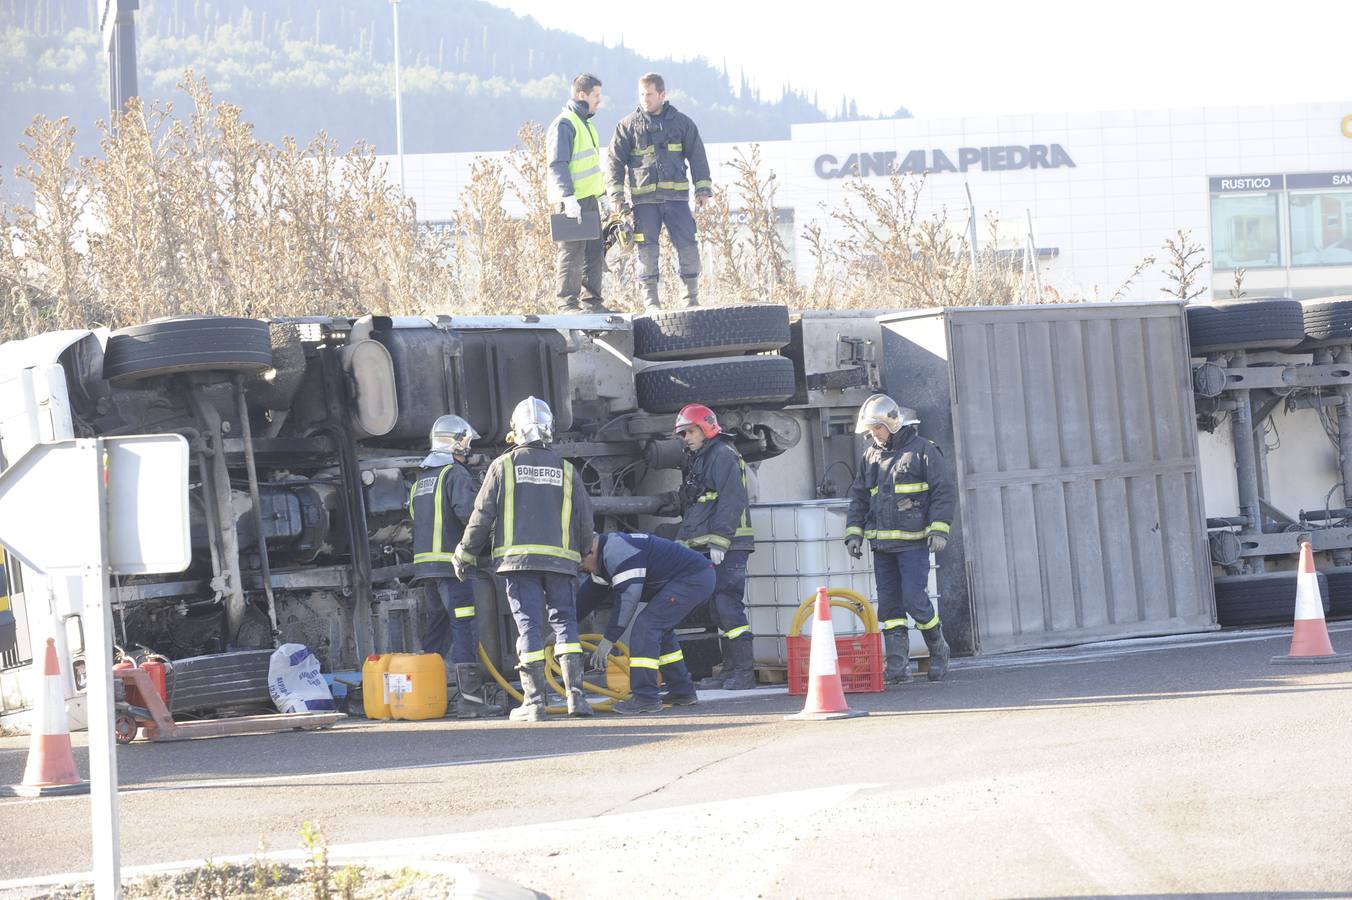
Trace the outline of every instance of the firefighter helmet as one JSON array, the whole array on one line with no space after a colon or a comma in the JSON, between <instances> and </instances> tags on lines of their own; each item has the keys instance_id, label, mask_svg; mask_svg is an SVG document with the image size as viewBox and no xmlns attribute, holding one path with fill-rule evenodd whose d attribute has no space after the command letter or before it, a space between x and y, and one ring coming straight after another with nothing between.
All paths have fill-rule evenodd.
<instances>
[{"instance_id":1,"label":"firefighter helmet","mask_svg":"<svg viewBox=\"0 0 1352 900\"><path fill-rule=\"evenodd\" d=\"M459 415L444 415L437 418L431 428L429 437L430 451L435 452L448 452L465 456L469 451L471 442L481 437L469 423Z\"/></svg>"},{"instance_id":2,"label":"firefighter helmet","mask_svg":"<svg viewBox=\"0 0 1352 900\"><path fill-rule=\"evenodd\" d=\"M516 405L511 417L511 427L517 444L525 444L538 441L551 442L553 438L554 417L547 403L533 396L529 396Z\"/></svg>"},{"instance_id":3,"label":"firefighter helmet","mask_svg":"<svg viewBox=\"0 0 1352 900\"><path fill-rule=\"evenodd\" d=\"M607 267L611 267L630 254L634 247L635 233L631 217L625 213L617 210L608 217L603 225L604 258Z\"/></svg>"},{"instance_id":4,"label":"firefighter helmet","mask_svg":"<svg viewBox=\"0 0 1352 900\"><path fill-rule=\"evenodd\" d=\"M686 426L695 425L700 428L706 440L716 437L721 430L714 412L706 406L699 404L688 404L680 410L672 430L678 432Z\"/></svg>"},{"instance_id":5,"label":"firefighter helmet","mask_svg":"<svg viewBox=\"0 0 1352 900\"><path fill-rule=\"evenodd\" d=\"M882 425L888 428L889 433L894 434L907 425L919 425L919 420L915 410L901 406L890 397L884 394L874 394L866 400L860 409L855 430L857 434L867 433L872 425Z\"/></svg>"}]
</instances>

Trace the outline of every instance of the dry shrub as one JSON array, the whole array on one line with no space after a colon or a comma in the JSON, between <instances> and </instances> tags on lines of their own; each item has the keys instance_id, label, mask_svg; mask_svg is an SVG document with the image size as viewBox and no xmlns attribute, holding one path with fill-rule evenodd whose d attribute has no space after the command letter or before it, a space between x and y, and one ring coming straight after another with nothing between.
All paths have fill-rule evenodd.
<instances>
[{"instance_id":1,"label":"dry shrub","mask_svg":"<svg viewBox=\"0 0 1352 900\"><path fill-rule=\"evenodd\" d=\"M131 103L114 130L102 126L101 158L72 163L74 130L66 120L34 120L22 149L28 163L17 171L32 186L33 204L0 211L0 285L6 301L0 340L58 328L120 326L170 314L223 314L252 316L411 313L453 296L454 281L445 236L417 229L413 210L366 145L342 154L323 133L302 147L289 139L279 148L257 140L235 105L214 102L206 84L188 73L181 85L192 107L187 119L174 118L172 105Z\"/></svg>"}]
</instances>

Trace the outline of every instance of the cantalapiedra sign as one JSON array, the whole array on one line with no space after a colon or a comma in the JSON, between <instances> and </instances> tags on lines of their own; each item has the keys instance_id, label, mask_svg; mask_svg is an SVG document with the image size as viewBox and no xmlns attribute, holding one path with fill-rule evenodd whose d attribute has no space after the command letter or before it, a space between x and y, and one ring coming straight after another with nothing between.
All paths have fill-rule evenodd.
<instances>
[{"instance_id":1,"label":"cantalapiedra sign","mask_svg":"<svg viewBox=\"0 0 1352 900\"><path fill-rule=\"evenodd\" d=\"M843 161L833 154L820 154L814 162L814 173L821 179L880 176L904 173L935 173L979 171L1009 171L1025 169L1050 169L1077 166L1061 144L1031 144L975 147L960 147L951 154L943 149L911 150L903 154L897 150L849 154Z\"/></svg>"}]
</instances>

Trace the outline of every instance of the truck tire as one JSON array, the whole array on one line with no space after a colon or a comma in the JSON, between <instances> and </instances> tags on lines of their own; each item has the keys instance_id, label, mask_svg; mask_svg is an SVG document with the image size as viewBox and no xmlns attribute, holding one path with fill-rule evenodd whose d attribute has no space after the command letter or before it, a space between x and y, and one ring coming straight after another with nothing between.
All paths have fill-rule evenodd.
<instances>
[{"instance_id":1,"label":"truck tire","mask_svg":"<svg viewBox=\"0 0 1352 900\"><path fill-rule=\"evenodd\" d=\"M1313 346L1342 343L1352 343L1352 296L1340 296L1303 301L1304 329L1309 339L1309 344Z\"/></svg>"},{"instance_id":2,"label":"truck tire","mask_svg":"<svg viewBox=\"0 0 1352 900\"><path fill-rule=\"evenodd\" d=\"M1328 592L1326 596L1327 608L1327 617L1332 618L1347 618L1352 617L1352 568L1346 567L1339 567L1320 574L1327 576Z\"/></svg>"},{"instance_id":3,"label":"truck tire","mask_svg":"<svg viewBox=\"0 0 1352 900\"><path fill-rule=\"evenodd\" d=\"M1295 570L1254 575L1222 576L1214 579L1218 623L1223 626L1289 624L1293 623L1297 580ZM1328 581L1324 573L1316 573L1326 616L1329 610L1329 592Z\"/></svg>"},{"instance_id":4,"label":"truck tire","mask_svg":"<svg viewBox=\"0 0 1352 900\"><path fill-rule=\"evenodd\" d=\"M643 369L635 377L638 403L648 413L676 412L689 403L700 403L710 406L763 405L781 405L794 396L795 380L793 362L783 356L767 355L656 364Z\"/></svg>"},{"instance_id":5,"label":"truck tire","mask_svg":"<svg viewBox=\"0 0 1352 900\"><path fill-rule=\"evenodd\" d=\"M117 330L109 335L104 354L104 378L119 386L133 386L138 382L152 377L190 372L219 371L256 374L272 367L272 346L267 322L242 317L185 317L161 320Z\"/></svg>"},{"instance_id":6,"label":"truck tire","mask_svg":"<svg viewBox=\"0 0 1352 900\"><path fill-rule=\"evenodd\" d=\"M1199 355L1225 350L1292 349L1305 340L1304 312L1300 301L1288 298L1269 298L1229 302L1192 304L1186 307L1191 351Z\"/></svg>"},{"instance_id":7,"label":"truck tire","mask_svg":"<svg viewBox=\"0 0 1352 900\"><path fill-rule=\"evenodd\" d=\"M778 350L790 342L789 314L786 305L756 305L683 309L636 316L633 320L634 352L636 357L649 361L686 360L740 355Z\"/></svg>"}]
</instances>

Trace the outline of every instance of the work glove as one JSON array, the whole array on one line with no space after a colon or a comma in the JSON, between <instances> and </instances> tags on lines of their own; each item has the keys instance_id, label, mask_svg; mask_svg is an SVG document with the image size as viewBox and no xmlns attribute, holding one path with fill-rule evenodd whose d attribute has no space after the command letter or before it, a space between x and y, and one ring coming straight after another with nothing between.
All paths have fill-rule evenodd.
<instances>
[{"instance_id":1,"label":"work glove","mask_svg":"<svg viewBox=\"0 0 1352 900\"><path fill-rule=\"evenodd\" d=\"M463 560L458 553L452 555L451 562L455 576L459 581L463 582L467 580L469 571L472 567Z\"/></svg>"},{"instance_id":2,"label":"work glove","mask_svg":"<svg viewBox=\"0 0 1352 900\"><path fill-rule=\"evenodd\" d=\"M563 213L570 218L580 221L582 217L582 213L580 204L576 197L571 195L564 197L562 201Z\"/></svg>"},{"instance_id":3,"label":"work glove","mask_svg":"<svg viewBox=\"0 0 1352 900\"><path fill-rule=\"evenodd\" d=\"M937 554L943 552L947 544L947 537L940 533L935 533L928 536L928 544L930 552Z\"/></svg>"},{"instance_id":4,"label":"work glove","mask_svg":"<svg viewBox=\"0 0 1352 900\"><path fill-rule=\"evenodd\" d=\"M725 551L723 549L716 547L709 547L709 557L714 566L721 565L725 555Z\"/></svg>"},{"instance_id":5,"label":"work glove","mask_svg":"<svg viewBox=\"0 0 1352 900\"><path fill-rule=\"evenodd\" d=\"M654 515L661 517L674 517L679 516L681 511L680 502L680 496L678 491L668 491L659 495L659 505Z\"/></svg>"},{"instance_id":6,"label":"work glove","mask_svg":"<svg viewBox=\"0 0 1352 900\"><path fill-rule=\"evenodd\" d=\"M603 637L597 644L591 658L591 667L595 669L604 671L607 667L608 659L614 647L613 642Z\"/></svg>"},{"instance_id":7,"label":"work glove","mask_svg":"<svg viewBox=\"0 0 1352 900\"><path fill-rule=\"evenodd\" d=\"M631 208L629 204L626 200L623 195L612 195L610 199L611 209L620 215L624 215L630 212Z\"/></svg>"},{"instance_id":8,"label":"work glove","mask_svg":"<svg viewBox=\"0 0 1352 900\"><path fill-rule=\"evenodd\" d=\"M845 539L847 551L852 558L857 559L862 559L862 546L863 538L857 535L853 535Z\"/></svg>"}]
</instances>

